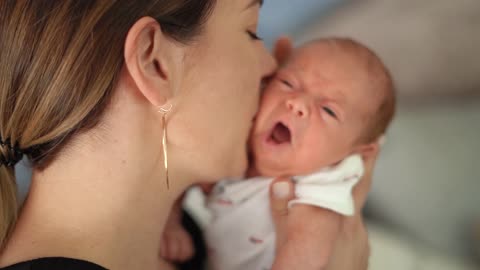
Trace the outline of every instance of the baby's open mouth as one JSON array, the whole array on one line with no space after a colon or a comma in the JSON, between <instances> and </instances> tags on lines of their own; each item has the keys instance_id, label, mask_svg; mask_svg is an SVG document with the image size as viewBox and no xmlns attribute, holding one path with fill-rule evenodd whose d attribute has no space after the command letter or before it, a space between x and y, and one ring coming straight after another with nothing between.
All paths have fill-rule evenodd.
<instances>
[{"instance_id":1,"label":"baby's open mouth","mask_svg":"<svg viewBox=\"0 0 480 270\"><path fill-rule=\"evenodd\" d=\"M268 141L275 144L279 144L290 143L291 141L291 133L288 127L282 123L278 122L274 127L269 138L268 137Z\"/></svg>"}]
</instances>

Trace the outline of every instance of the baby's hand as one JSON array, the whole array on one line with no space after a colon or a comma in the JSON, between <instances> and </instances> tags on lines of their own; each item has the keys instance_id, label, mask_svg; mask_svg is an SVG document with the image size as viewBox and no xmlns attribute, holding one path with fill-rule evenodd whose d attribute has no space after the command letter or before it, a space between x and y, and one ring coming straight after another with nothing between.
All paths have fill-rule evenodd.
<instances>
[{"instance_id":1,"label":"baby's hand","mask_svg":"<svg viewBox=\"0 0 480 270\"><path fill-rule=\"evenodd\" d=\"M180 223L176 225L170 224L165 228L161 242L160 254L162 258L169 261L178 262L183 262L193 257L194 253L194 248L193 243L191 237L188 232L184 229Z\"/></svg>"},{"instance_id":2,"label":"baby's hand","mask_svg":"<svg viewBox=\"0 0 480 270\"><path fill-rule=\"evenodd\" d=\"M163 233L161 241L160 252L160 256L164 259L173 262L183 262L193 257L195 251L192 239L190 235L184 228L182 225L182 210L183 194L174 204L171 211L166 223Z\"/></svg>"}]
</instances>

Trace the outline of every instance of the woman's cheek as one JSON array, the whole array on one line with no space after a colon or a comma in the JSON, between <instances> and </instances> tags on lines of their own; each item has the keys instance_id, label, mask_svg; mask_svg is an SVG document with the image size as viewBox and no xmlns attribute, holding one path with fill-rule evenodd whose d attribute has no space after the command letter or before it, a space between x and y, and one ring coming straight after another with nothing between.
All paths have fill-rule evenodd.
<instances>
[{"instance_id":1,"label":"woman's cheek","mask_svg":"<svg viewBox=\"0 0 480 270\"><path fill-rule=\"evenodd\" d=\"M255 66L251 66L250 70L245 70L243 75L243 79L241 83L242 87L242 96L244 100L243 104L245 105L245 110L249 115L253 115L257 111L259 103L260 95L260 79L258 74L255 70Z\"/></svg>"}]
</instances>

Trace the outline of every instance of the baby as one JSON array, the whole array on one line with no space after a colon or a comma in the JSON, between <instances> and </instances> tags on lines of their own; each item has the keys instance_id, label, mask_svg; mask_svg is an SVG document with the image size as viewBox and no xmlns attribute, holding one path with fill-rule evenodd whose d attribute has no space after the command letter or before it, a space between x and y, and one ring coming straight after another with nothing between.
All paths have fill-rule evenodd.
<instances>
[{"instance_id":1,"label":"baby","mask_svg":"<svg viewBox=\"0 0 480 270\"><path fill-rule=\"evenodd\" d=\"M378 57L366 47L350 39L331 38L317 40L308 43L295 50L285 64L280 68L264 91L250 140L252 160L247 179L220 181L209 195L207 205L213 216L212 222L205 229L206 242L209 249L209 263L211 269L220 270L271 269L275 251L275 233L270 214L269 197L269 186L274 177L291 176L295 184L295 199L288 205L294 208L301 203L325 209L326 221L318 239L329 255L332 250L340 222L340 215L353 216L355 209L352 197L352 189L363 175L363 156L378 146L378 141L385 132L394 114L395 98L392 80L386 68Z\"/></svg>"}]
</instances>

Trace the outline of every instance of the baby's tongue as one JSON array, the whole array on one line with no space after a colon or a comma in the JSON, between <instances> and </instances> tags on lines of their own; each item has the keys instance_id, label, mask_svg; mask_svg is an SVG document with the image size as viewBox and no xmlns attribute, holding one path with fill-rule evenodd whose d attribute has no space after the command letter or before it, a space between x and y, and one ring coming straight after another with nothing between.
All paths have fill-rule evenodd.
<instances>
[{"instance_id":1,"label":"baby's tongue","mask_svg":"<svg viewBox=\"0 0 480 270\"><path fill-rule=\"evenodd\" d=\"M272 138L275 142L279 144L283 143L290 142L291 138L291 135L289 129L284 125L280 123L278 123L275 127L272 133Z\"/></svg>"}]
</instances>

